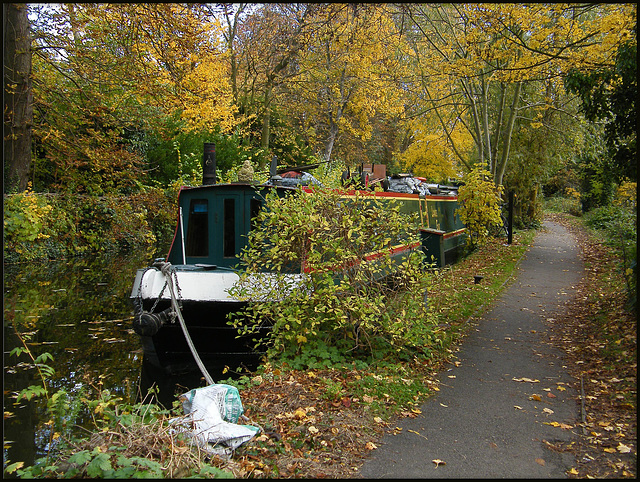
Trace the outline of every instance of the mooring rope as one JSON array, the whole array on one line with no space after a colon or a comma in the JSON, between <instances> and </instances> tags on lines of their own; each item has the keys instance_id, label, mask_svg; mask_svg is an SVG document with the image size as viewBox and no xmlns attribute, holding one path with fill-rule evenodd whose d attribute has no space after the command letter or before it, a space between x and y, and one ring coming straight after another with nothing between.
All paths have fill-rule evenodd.
<instances>
[{"instance_id":1,"label":"mooring rope","mask_svg":"<svg viewBox=\"0 0 640 482\"><path fill-rule=\"evenodd\" d=\"M213 379L206 369L196 350L189 333L176 297L174 290L173 282L171 274L176 272L170 262L161 262L158 263L160 270L165 277L170 294L172 306L177 316L186 339L187 343L196 362L207 383L211 385L215 383ZM157 266L155 262L153 266Z\"/></svg>"}]
</instances>

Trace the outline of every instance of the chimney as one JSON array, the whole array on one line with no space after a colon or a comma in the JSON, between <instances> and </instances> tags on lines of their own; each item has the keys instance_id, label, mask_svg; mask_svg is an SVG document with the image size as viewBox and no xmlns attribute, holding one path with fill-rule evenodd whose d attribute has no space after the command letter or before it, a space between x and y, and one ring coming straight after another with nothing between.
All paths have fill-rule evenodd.
<instances>
[{"instance_id":1,"label":"chimney","mask_svg":"<svg viewBox=\"0 0 640 482\"><path fill-rule=\"evenodd\" d=\"M203 175L202 184L205 185L209 185L216 184L216 166L215 143L204 143Z\"/></svg>"}]
</instances>

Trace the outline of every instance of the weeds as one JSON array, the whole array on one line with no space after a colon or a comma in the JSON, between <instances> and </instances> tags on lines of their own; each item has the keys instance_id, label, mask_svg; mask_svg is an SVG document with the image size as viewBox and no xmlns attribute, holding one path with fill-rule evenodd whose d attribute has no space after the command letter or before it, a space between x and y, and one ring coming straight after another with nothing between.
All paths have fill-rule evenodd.
<instances>
[{"instance_id":1,"label":"weeds","mask_svg":"<svg viewBox=\"0 0 640 482\"><path fill-rule=\"evenodd\" d=\"M89 379L85 380L88 386L72 396L62 389L51 393L49 381L53 375L53 369L45 363L53 358L48 352L37 357L31 352L28 342L33 333L20 333L16 328L16 334L23 345L11 351L11 357L27 354L32 361L31 368L37 370L42 384L31 386L14 395L16 402L22 400L31 401L42 397L46 402L48 443L45 456L37 459L33 465L25 467L23 462L12 462L5 460L4 473L22 478L131 478L227 477L231 475L224 460L207 459L206 455L172 428L170 421L177 416L175 412L163 409L152 403L129 404L102 387L101 378L95 384ZM89 424L78 424L83 415L91 420Z\"/></svg>"}]
</instances>

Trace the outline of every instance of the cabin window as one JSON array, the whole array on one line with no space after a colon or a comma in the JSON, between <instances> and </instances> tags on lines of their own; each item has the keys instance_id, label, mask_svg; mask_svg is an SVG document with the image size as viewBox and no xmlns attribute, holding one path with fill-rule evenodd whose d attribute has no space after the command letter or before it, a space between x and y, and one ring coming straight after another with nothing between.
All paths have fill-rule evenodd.
<instances>
[{"instance_id":1,"label":"cabin window","mask_svg":"<svg viewBox=\"0 0 640 482\"><path fill-rule=\"evenodd\" d=\"M193 199L190 204L185 252L187 256L200 257L208 257L208 201L205 199Z\"/></svg>"},{"instance_id":2,"label":"cabin window","mask_svg":"<svg viewBox=\"0 0 640 482\"><path fill-rule=\"evenodd\" d=\"M236 256L235 247L236 242L235 221L235 199L231 198L227 199L224 199L224 204L223 208L224 212L223 237L223 255L225 258L234 257Z\"/></svg>"}]
</instances>

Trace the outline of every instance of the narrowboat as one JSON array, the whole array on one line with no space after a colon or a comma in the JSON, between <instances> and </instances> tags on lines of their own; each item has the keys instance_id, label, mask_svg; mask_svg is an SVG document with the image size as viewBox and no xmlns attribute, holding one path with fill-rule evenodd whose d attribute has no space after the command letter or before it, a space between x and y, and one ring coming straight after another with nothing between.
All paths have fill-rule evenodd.
<instances>
[{"instance_id":1,"label":"narrowboat","mask_svg":"<svg viewBox=\"0 0 640 482\"><path fill-rule=\"evenodd\" d=\"M227 324L227 314L241 310L246 302L233 298L228 291L239 279L238 256L245 245L253 220L264 206L266 193L274 189L279 196L286 196L302 188L312 195L311 184L320 184L302 168L279 172L272 168L270 181L260 185L247 182L220 184L215 182L215 166L213 176L206 174L207 150L205 145L205 172L203 186L181 188L179 194L175 235L166 258L156 260L151 266L137 271L130 295L135 311L133 326L142 341L145 360L170 375L194 370L194 361L205 375L221 378L225 367L256 369L261 355L253 350L250 340L239 338L236 330ZM348 198L357 195L399 200L405 213L420 213L420 240L393 247L393 256L401 257L412 249L424 249L428 258L441 267L465 240L465 229L456 213L457 191L456 187L431 184L409 175L386 177L384 165L363 165L356 177L347 172L343 176L343 197ZM290 274L294 282L304 276L303 272Z\"/></svg>"}]
</instances>

